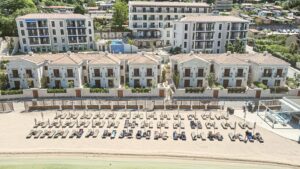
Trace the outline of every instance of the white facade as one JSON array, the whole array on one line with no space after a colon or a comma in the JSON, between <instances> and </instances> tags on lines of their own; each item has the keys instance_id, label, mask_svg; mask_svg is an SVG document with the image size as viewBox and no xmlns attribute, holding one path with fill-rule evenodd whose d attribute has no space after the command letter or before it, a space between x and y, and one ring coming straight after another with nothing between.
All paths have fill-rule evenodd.
<instances>
[{"instance_id":1,"label":"white facade","mask_svg":"<svg viewBox=\"0 0 300 169\"><path fill-rule=\"evenodd\" d=\"M259 82L263 83L269 87L279 86L283 86L285 85L289 64L282 60L274 57L268 54L228 54L230 53L222 54L196 54L192 53L188 54L181 54L170 57L171 63L171 73L173 77L176 71L179 76L179 81L178 88L191 87L208 87L208 76L209 74L213 75L215 81L224 87L246 87L248 83ZM204 75L199 78L196 73Z\"/></svg>"},{"instance_id":2,"label":"white facade","mask_svg":"<svg viewBox=\"0 0 300 169\"><path fill-rule=\"evenodd\" d=\"M42 78L46 79L48 88L68 88L73 87L80 88L87 84L91 87L102 88L118 88L127 84L131 87L151 87L160 82L161 71L160 66L160 59L156 56L152 54L112 54L106 53L78 54L68 52L67 54L40 54L40 56L36 56L30 52L30 54L9 62L7 68L9 83L11 88L41 88L41 82ZM139 70L137 75L135 72L137 68Z\"/></svg>"},{"instance_id":3,"label":"white facade","mask_svg":"<svg viewBox=\"0 0 300 169\"><path fill-rule=\"evenodd\" d=\"M26 53L31 51L34 52L55 52L74 51L83 50L94 49L94 35L93 22L91 18L78 14L47 14L30 14L26 15L16 18L16 21L18 30L20 49L20 51Z\"/></svg>"},{"instance_id":4,"label":"white facade","mask_svg":"<svg viewBox=\"0 0 300 169\"><path fill-rule=\"evenodd\" d=\"M214 8L215 10L224 11L228 11L232 9L233 4L233 0L216 0L215 3Z\"/></svg>"},{"instance_id":5,"label":"white facade","mask_svg":"<svg viewBox=\"0 0 300 169\"><path fill-rule=\"evenodd\" d=\"M204 15L206 16L196 17L192 16L183 18L175 23L174 30L174 38L172 44L172 48L180 47L182 52L198 51L204 53L226 53L226 43L234 43L236 39L240 39L245 45L247 42L248 21L237 17L230 16L226 16Z\"/></svg>"},{"instance_id":6,"label":"white facade","mask_svg":"<svg viewBox=\"0 0 300 169\"><path fill-rule=\"evenodd\" d=\"M156 47L161 46L167 46L171 45L172 36L173 28L173 21L184 17L190 15L195 15L203 13L208 13L212 10L209 5L205 3L195 3L173 2L158 2L136 1L129 1L129 29L133 30L133 35L137 42L137 46L142 47L148 47L152 46Z\"/></svg>"}]
</instances>

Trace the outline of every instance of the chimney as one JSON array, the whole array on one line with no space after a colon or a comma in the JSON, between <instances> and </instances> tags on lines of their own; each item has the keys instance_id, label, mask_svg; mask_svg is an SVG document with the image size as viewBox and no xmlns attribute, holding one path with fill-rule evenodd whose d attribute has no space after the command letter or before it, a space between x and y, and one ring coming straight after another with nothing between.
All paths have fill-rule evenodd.
<instances>
[{"instance_id":1,"label":"chimney","mask_svg":"<svg viewBox=\"0 0 300 169\"><path fill-rule=\"evenodd\" d=\"M267 56L268 52L266 51L264 51L263 54L263 56Z\"/></svg>"},{"instance_id":2,"label":"chimney","mask_svg":"<svg viewBox=\"0 0 300 169\"><path fill-rule=\"evenodd\" d=\"M29 56L33 56L33 52L31 50L29 53L28 51Z\"/></svg>"}]
</instances>

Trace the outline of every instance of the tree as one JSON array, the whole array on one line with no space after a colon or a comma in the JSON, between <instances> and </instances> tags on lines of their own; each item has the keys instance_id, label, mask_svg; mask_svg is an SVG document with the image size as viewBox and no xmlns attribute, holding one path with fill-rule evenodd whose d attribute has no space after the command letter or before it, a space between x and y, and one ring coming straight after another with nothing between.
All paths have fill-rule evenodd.
<instances>
[{"instance_id":1,"label":"tree","mask_svg":"<svg viewBox=\"0 0 300 169\"><path fill-rule=\"evenodd\" d=\"M166 72L165 67L162 72L162 82L165 82L166 80Z\"/></svg>"},{"instance_id":2,"label":"tree","mask_svg":"<svg viewBox=\"0 0 300 169\"><path fill-rule=\"evenodd\" d=\"M0 76L0 89L2 90L6 90L8 86L8 80L7 76L3 73L1 73Z\"/></svg>"},{"instance_id":3,"label":"tree","mask_svg":"<svg viewBox=\"0 0 300 169\"><path fill-rule=\"evenodd\" d=\"M297 53L298 49L298 44L293 42L294 43L291 43L289 48L289 52L293 54Z\"/></svg>"},{"instance_id":4,"label":"tree","mask_svg":"<svg viewBox=\"0 0 300 169\"><path fill-rule=\"evenodd\" d=\"M83 6L79 5L77 5L74 9L74 13L81 14L82 14L82 15L86 13L86 11Z\"/></svg>"},{"instance_id":5,"label":"tree","mask_svg":"<svg viewBox=\"0 0 300 169\"><path fill-rule=\"evenodd\" d=\"M215 85L216 81L215 83L215 77L214 73L209 73L207 78L209 87L211 88Z\"/></svg>"},{"instance_id":6,"label":"tree","mask_svg":"<svg viewBox=\"0 0 300 169\"><path fill-rule=\"evenodd\" d=\"M180 86L179 85L179 81L180 79L179 74L176 70L173 75L173 81L176 87Z\"/></svg>"},{"instance_id":7,"label":"tree","mask_svg":"<svg viewBox=\"0 0 300 169\"><path fill-rule=\"evenodd\" d=\"M128 44L130 45L131 49L131 55L132 53L132 45L136 44L134 43L136 42L132 39L128 39Z\"/></svg>"},{"instance_id":8,"label":"tree","mask_svg":"<svg viewBox=\"0 0 300 169\"><path fill-rule=\"evenodd\" d=\"M117 0L113 7L113 24L117 26L118 28L122 28L123 24L127 21L128 17L128 7L126 3L122 0Z\"/></svg>"},{"instance_id":9,"label":"tree","mask_svg":"<svg viewBox=\"0 0 300 169\"><path fill-rule=\"evenodd\" d=\"M90 7L96 7L96 1L94 0L87 0L87 6Z\"/></svg>"},{"instance_id":10,"label":"tree","mask_svg":"<svg viewBox=\"0 0 300 169\"><path fill-rule=\"evenodd\" d=\"M46 77L42 77L41 80L40 84L41 82L41 88L48 88L48 84L47 79Z\"/></svg>"}]
</instances>

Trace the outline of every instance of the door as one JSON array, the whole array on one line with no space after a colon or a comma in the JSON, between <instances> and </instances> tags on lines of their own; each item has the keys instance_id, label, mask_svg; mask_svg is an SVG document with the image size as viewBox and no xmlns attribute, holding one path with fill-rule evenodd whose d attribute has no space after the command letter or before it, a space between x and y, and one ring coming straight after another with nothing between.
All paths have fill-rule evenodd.
<instances>
[{"instance_id":1,"label":"door","mask_svg":"<svg viewBox=\"0 0 300 169\"><path fill-rule=\"evenodd\" d=\"M223 80L223 87L226 88L228 87L229 81L230 80L225 79L227 80Z\"/></svg>"},{"instance_id":2,"label":"door","mask_svg":"<svg viewBox=\"0 0 300 169\"><path fill-rule=\"evenodd\" d=\"M38 95L38 91L36 90L31 91L33 92L33 98L38 98L39 96Z\"/></svg>"},{"instance_id":3,"label":"door","mask_svg":"<svg viewBox=\"0 0 300 169\"><path fill-rule=\"evenodd\" d=\"M218 98L218 95L219 91L218 90L214 90L213 93L213 98Z\"/></svg>"},{"instance_id":4,"label":"door","mask_svg":"<svg viewBox=\"0 0 300 169\"><path fill-rule=\"evenodd\" d=\"M76 97L81 97L81 91L82 90L78 89L76 91Z\"/></svg>"},{"instance_id":5,"label":"door","mask_svg":"<svg viewBox=\"0 0 300 169\"><path fill-rule=\"evenodd\" d=\"M242 81L243 80L236 80L236 87L241 87Z\"/></svg>"},{"instance_id":6,"label":"door","mask_svg":"<svg viewBox=\"0 0 300 169\"><path fill-rule=\"evenodd\" d=\"M165 97L165 90L159 90L159 97Z\"/></svg>"},{"instance_id":7,"label":"door","mask_svg":"<svg viewBox=\"0 0 300 169\"><path fill-rule=\"evenodd\" d=\"M185 80L184 83L184 87L189 87L190 85L190 80Z\"/></svg>"},{"instance_id":8,"label":"door","mask_svg":"<svg viewBox=\"0 0 300 169\"><path fill-rule=\"evenodd\" d=\"M60 80L56 80L55 83L55 88L61 88L61 84Z\"/></svg>"},{"instance_id":9,"label":"door","mask_svg":"<svg viewBox=\"0 0 300 169\"><path fill-rule=\"evenodd\" d=\"M197 87L203 87L203 80L198 80L197 83Z\"/></svg>"},{"instance_id":10,"label":"door","mask_svg":"<svg viewBox=\"0 0 300 169\"><path fill-rule=\"evenodd\" d=\"M256 90L256 98L260 98L261 96L261 90Z\"/></svg>"},{"instance_id":11,"label":"door","mask_svg":"<svg viewBox=\"0 0 300 169\"><path fill-rule=\"evenodd\" d=\"M100 88L101 87L101 83L100 80L95 80L95 86L96 88Z\"/></svg>"},{"instance_id":12,"label":"door","mask_svg":"<svg viewBox=\"0 0 300 169\"><path fill-rule=\"evenodd\" d=\"M123 97L123 90L118 90L118 97Z\"/></svg>"}]
</instances>

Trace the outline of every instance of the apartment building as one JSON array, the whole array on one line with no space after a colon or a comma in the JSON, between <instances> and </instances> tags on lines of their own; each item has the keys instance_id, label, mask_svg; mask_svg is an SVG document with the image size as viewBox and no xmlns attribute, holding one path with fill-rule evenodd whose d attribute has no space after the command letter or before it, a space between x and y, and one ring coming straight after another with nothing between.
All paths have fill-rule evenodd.
<instances>
[{"instance_id":1,"label":"apartment building","mask_svg":"<svg viewBox=\"0 0 300 169\"><path fill-rule=\"evenodd\" d=\"M160 65L160 60L156 55L141 53L131 55L102 53L89 53L85 54L81 53L70 53L72 52L55 54L34 54L30 51L29 54L21 57L15 60L10 61L7 66L7 70L10 87L18 89L21 88L42 88L42 79L46 81L48 87L52 88L83 87L83 85L87 84L91 87L104 88L118 88L127 84L130 87L151 87L160 81L161 72Z\"/></svg>"},{"instance_id":2,"label":"apartment building","mask_svg":"<svg viewBox=\"0 0 300 169\"><path fill-rule=\"evenodd\" d=\"M40 13L36 14L29 14L22 16L16 18L17 25L19 38L20 52L26 53L29 52L54 52L75 51L86 50L94 48L94 37L93 22L91 18L83 15L77 14L69 14L47 13Z\"/></svg>"},{"instance_id":3,"label":"apartment building","mask_svg":"<svg viewBox=\"0 0 300 169\"><path fill-rule=\"evenodd\" d=\"M201 57L191 52L190 54L184 54L176 55L170 59L172 67L171 71L172 75L178 74L179 78L178 88L191 87L206 87L208 86L208 82L207 77L209 74L211 66L211 64L210 60L206 60Z\"/></svg>"},{"instance_id":4,"label":"apartment building","mask_svg":"<svg viewBox=\"0 0 300 169\"><path fill-rule=\"evenodd\" d=\"M233 16L224 16L208 15L204 15L200 17L194 16L188 16L179 20L175 22L174 27L173 41L172 44L173 48L177 47L181 48L182 52L188 52L193 51L205 53L223 53L227 51L225 47L227 43L234 43L239 38L245 45L247 42L247 33L249 26L249 21Z\"/></svg>"},{"instance_id":5,"label":"apartment building","mask_svg":"<svg viewBox=\"0 0 300 169\"><path fill-rule=\"evenodd\" d=\"M231 87L245 87L249 83L256 82L260 82L270 87L279 86L284 86L287 75L289 64L286 62L271 55L266 53L262 54L232 54L228 53L220 54L196 54L192 52L188 54L182 54L176 55L171 57L170 61L171 65L171 72L172 76L177 73L179 77L179 88L190 87L208 87L208 74L213 75L215 82L220 83L224 88Z\"/></svg>"},{"instance_id":6,"label":"apartment building","mask_svg":"<svg viewBox=\"0 0 300 169\"><path fill-rule=\"evenodd\" d=\"M129 29L131 29L133 33L133 36L136 41L136 45L139 47L148 47L152 46L156 47L163 46L167 46L171 45L173 26L173 22L186 16L192 15L196 15L211 12L211 8L208 4L204 3L197 3L175 2L162 2L140 1L129 1Z\"/></svg>"},{"instance_id":7,"label":"apartment building","mask_svg":"<svg viewBox=\"0 0 300 169\"><path fill-rule=\"evenodd\" d=\"M233 2L233 0L216 0L214 5L214 9L220 11L228 11L232 10Z\"/></svg>"},{"instance_id":8,"label":"apartment building","mask_svg":"<svg viewBox=\"0 0 300 169\"><path fill-rule=\"evenodd\" d=\"M286 80L288 71L290 64L278 58L274 57L270 54L266 52L265 53L238 55L234 55L234 57L247 62L250 64L249 71L249 79L247 79L251 82L260 82L268 86L283 86L286 84Z\"/></svg>"}]
</instances>

